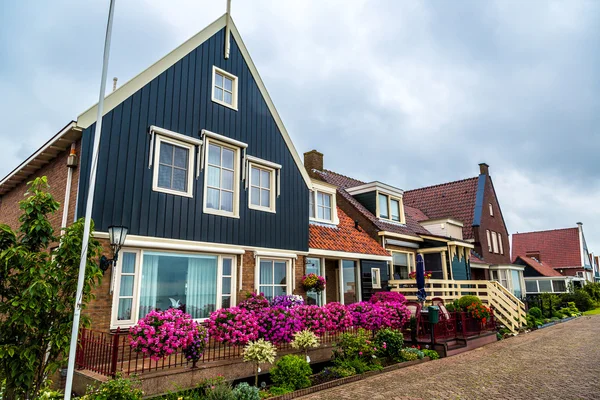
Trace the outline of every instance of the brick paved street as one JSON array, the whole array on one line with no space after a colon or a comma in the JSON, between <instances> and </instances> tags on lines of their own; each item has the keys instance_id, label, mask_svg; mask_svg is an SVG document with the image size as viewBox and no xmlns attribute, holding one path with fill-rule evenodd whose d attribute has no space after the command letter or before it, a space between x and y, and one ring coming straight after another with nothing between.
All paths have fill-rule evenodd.
<instances>
[{"instance_id":1,"label":"brick paved street","mask_svg":"<svg viewBox=\"0 0 600 400\"><path fill-rule=\"evenodd\" d=\"M327 400L342 399L397 400L420 399L528 399L600 399L600 316L581 318L496 343L459 355L383 374L357 382L303 397L302 400L317 399Z\"/></svg>"}]
</instances>

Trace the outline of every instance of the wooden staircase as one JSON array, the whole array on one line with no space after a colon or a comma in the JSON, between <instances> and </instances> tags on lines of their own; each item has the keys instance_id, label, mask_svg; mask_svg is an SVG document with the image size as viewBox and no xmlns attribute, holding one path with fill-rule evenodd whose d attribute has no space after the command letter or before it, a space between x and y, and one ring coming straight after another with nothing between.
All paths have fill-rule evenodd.
<instances>
[{"instance_id":1,"label":"wooden staircase","mask_svg":"<svg viewBox=\"0 0 600 400\"><path fill-rule=\"evenodd\" d=\"M516 297L499 283L494 281L474 280L456 280L430 279L425 282L425 288L427 292L428 298L439 297L443 299L445 303L449 303L465 295L474 295L480 298L483 303L493 308L497 321L503 325L513 333L518 333L519 329L526 324L526 313L524 303ZM416 296L417 290L415 280L391 280L388 285L392 286L392 291L400 292L410 301L418 301Z\"/></svg>"}]
</instances>

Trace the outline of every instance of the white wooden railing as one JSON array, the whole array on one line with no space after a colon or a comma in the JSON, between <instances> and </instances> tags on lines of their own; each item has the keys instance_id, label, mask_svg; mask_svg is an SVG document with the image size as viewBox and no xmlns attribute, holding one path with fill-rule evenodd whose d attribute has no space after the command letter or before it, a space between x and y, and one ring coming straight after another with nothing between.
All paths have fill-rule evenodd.
<instances>
[{"instance_id":1,"label":"white wooden railing","mask_svg":"<svg viewBox=\"0 0 600 400\"><path fill-rule=\"evenodd\" d=\"M480 298L483 303L494 308L496 319L514 333L518 332L519 328L526 324L526 313L524 303L516 297L499 283L494 281L476 280L456 280L430 279L425 282L425 288L429 300L435 297L442 298L445 303L449 303L465 295L474 295ZM390 280L388 285L392 286L392 291L400 292L410 301L416 301L417 286L415 280L410 279L408 280Z\"/></svg>"}]
</instances>

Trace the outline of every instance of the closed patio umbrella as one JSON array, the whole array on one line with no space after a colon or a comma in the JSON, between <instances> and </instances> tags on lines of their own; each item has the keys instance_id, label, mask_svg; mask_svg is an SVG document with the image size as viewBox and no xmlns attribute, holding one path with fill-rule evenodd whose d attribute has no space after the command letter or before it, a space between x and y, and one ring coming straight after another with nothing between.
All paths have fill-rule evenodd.
<instances>
[{"instance_id":1,"label":"closed patio umbrella","mask_svg":"<svg viewBox=\"0 0 600 400\"><path fill-rule=\"evenodd\" d=\"M424 303L426 299L427 295L425 288L425 263L422 254L418 254L416 261L416 279L418 291L417 294L417 298L419 302Z\"/></svg>"}]
</instances>

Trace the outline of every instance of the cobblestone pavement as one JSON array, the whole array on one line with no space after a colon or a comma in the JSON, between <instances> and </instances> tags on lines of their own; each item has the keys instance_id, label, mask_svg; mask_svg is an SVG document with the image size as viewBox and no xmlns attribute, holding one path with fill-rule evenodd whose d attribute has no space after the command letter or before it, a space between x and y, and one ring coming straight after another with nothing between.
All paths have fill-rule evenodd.
<instances>
[{"instance_id":1,"label":"cobblestone pavement","mask_svg":"<svg viewBox=\"0 0 600 400\"><path fill-rule=\"evenodd\" d=\"M584 317L498 342L455 356L426 363L379 375L346 385L302 397L303 400L316 399L324 400L345 399L393 400L442 399L462 400L481 399L544 399L600 399L600 316Z\"/></svg>"}]
</instances>

